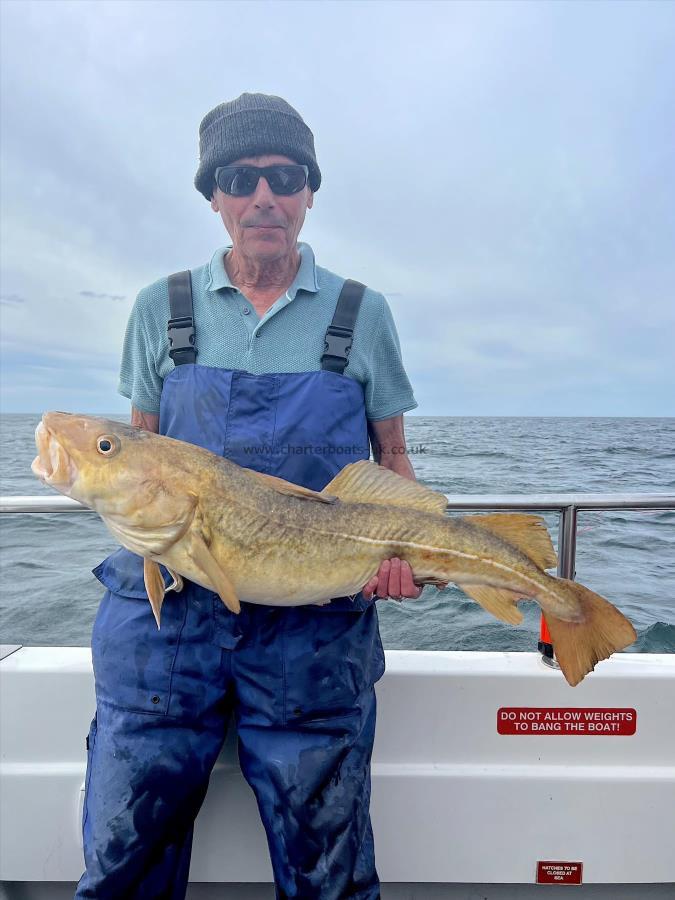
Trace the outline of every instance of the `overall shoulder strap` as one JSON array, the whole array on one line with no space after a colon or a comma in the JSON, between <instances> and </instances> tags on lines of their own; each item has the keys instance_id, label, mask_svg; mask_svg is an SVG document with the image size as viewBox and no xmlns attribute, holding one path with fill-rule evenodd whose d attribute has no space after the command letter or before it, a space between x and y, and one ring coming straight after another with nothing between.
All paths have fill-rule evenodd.
<instances>
[{"instance_id":1,"label":"overall shoulder strap","mask_svg":"<svg viewBox=\"0 0 675 900\"><path fill-rule=\"evenodd\" d=\"M190 270L169 275L168 283L170 310L171 317L168 323L169 355L176 366L187 363L194 363L196 358L195 333L193 317L193 302Z\"/></svg>"},{"instance_id":2,"label":"overall shoulder strap","mask_svg":"<svg viewBox=\"0 0 675 900\"><path fill-rule=\"evenodd\" d=\"M354 328L365 289L365 285L353 280L347 279L344 284L338 298L332 321L326 330L324 352L321 358L321 369L342 374L348 364L348 358L351 347Z\"/></svg>"}]
</instances>

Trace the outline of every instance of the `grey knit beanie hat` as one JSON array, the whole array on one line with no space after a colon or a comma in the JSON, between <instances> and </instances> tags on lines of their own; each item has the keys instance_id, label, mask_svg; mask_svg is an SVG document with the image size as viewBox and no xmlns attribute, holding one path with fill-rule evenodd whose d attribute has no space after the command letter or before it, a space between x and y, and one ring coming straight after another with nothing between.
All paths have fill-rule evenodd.
<instances>
[{"instance_id":1,"label":"grey knit beanie hat","mask_svg":"<svg viewBox=\"0 0 675 900\"><path fill-rule=\"evenodd\" d=\"M268 154L284 155L309 167L309 186L315 192L321 184L321 174L315 155L313 134L296 110L282 98L272 95L244 93L234 100L220 104L204 116L199 128L200 148L200 161L194 184L207 200L211 199L214 187L214 174L217 167L227 165L240 158Z\"/></svg>"}]
</instances>

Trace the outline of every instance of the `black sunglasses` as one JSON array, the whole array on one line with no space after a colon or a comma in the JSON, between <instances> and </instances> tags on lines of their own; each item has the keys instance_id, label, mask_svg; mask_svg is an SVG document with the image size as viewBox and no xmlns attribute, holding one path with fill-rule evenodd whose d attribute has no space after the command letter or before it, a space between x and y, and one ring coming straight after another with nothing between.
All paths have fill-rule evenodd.
<instances>
[{"instance_id":1,"label":"black sunglasses","mask_svg":"<svg viewBox=\"0 0 675 900\"><path fill-rule=\"evenodd\" d=\"M223 193L234 196L241 197L252 195L256 190L260 177L265 177L272 192L277 195L288 196L299 192L307 185L309 170L307 165L285 164L263 167L258 167L251 165L228 166L218 167L215 172L215 180L217 185Z\"/></svg>"}]
</instances>

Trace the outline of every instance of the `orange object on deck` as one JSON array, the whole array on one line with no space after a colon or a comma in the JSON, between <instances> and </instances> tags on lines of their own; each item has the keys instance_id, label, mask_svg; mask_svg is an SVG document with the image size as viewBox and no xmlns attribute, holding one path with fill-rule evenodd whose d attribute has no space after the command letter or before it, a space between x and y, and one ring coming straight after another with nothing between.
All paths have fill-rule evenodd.
<instances>
[{"instance_id":1,"label":"orange object on deck","mask_svg":"<svg viewBox=\"0 0 675 900\"><path fill-rule=\"evenodd\" d=\"M541 616L540 631L540 642L550 644L552 645L552 641L545 618L542 612Z\"/></svg>"}]
</instances>

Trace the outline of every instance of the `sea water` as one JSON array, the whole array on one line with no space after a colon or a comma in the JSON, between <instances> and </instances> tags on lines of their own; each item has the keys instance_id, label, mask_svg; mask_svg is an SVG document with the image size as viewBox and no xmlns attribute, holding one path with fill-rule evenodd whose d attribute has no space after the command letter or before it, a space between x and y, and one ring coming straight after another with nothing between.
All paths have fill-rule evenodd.
<instances>
[{"instance_id":1,"label":"sea water","mask_svg":"<svg viewBox=\"0 0 675 900\"><path fill-rule=\"evenodd\" d=\"M675 418L468 418L406 416L406 433L417 478L432 488L451 494L605 493L667 492L675 496ZM89 644L92 624L103 589L90 570L117 546L98 517L92 514L10 514L0 517L0 640L5 643L72 646ZM630 649L643 652L675 652L675 510L580 512L578 526L576 578L611 601L633 621L640 638ZM453 586L441 591L428 587L418 601L378 603L383 642L386 648L456 650L536 650L540 609L532 602L521 603L525 621L518 628L498 621ZM35 455L34 434L39 415L7 415L0 417L1 494L55 495L31 474L30 463ZM557 540L558 514L544 513L551 535ZM170 595L170 602L180 602L179 595Z\"/></svg>"}]
</instances>

